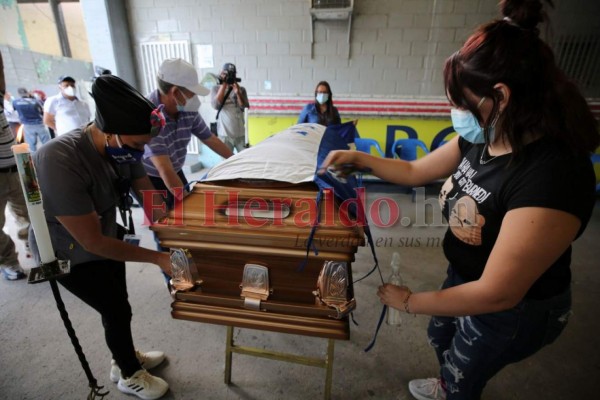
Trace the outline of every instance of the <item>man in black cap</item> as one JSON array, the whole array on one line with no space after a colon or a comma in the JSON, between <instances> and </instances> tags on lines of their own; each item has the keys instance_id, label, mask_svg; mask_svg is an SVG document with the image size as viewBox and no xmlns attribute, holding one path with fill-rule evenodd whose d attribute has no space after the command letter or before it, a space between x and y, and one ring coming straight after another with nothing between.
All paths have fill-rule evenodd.
<instances>
[{"instance_id":1,"label":"man in black cap","mask_svg":"<svg viewBox=\"0 0 600 400\"><path fill-rule=\"evenodd\" d=\"M237 77L236 65L229 63L225 63L220 74L220 84L215 86L211 90L211 104L214 109L218 110L217 119L217 132L219 137L232 151L236 149L238 153L246 147L244 110L250 106L245 88L239 85L241 79Z\"/></svg>"},{"instance_id":2,"label":"man in black cap","mask_svg":"<svg viewBox=\"0 0 600 400\"><path fill-rule=\"evenodd\" d=\"M113 356L110 378L122 392L136 395L144 399L158 399L169 389L165 381L146 372L164 361L164 354L158 351L142 353L135 350L131 332L132 311L128 299L125 275L125 260L157 264L167 275L171 273L170 253L153 251L122 241L126 229L117 224L117 207L124 209L130 188L136 192L153 189L140 162L145 146L160 130L160 111L131 86L119 78L111 75L97 77L91 90L96 104L96 116L94 122L56 138L36 152L33 157L44 202L44 210L54 249L58 258L71 260L71 273L59 280L62 285L101 314L107 344ZM32 249L37 249L34 236L30 233Z\"/></svg>"},{"instance_id":3,"label":"man in black cap","mask_svg":"<svg viewBox=\"0 0 600 400\"><path fill-rule=\"evenodd\" d=\"M60 91L57 95L49 97L44 104L44 113L43 118L44 124L54 131L57 137L58 136L85 125L91 120L91 114L87 103L77 97L75 80L69 76L61 76L58 81Z\"/></svg>"}]
</instances>

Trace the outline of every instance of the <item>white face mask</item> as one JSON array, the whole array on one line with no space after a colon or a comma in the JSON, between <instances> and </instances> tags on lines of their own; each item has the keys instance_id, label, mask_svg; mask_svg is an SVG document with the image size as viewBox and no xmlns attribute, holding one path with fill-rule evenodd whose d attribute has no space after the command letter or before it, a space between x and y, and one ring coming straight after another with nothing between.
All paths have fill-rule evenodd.
<instances>
[{"instance_id":1,"label":"white face mask","mask_svg":"<svg viewBox=\"0 0 600 400\"><path fill-rule=\"evenodd\" d=\"M192 96L194 97L188 99L188 98L183 97L187 100L186 101L183 105L179 104L179 103L176 97L175 99L177 103L176 107L178 112L198 112L200 107L201 103L197 95Z\"/></svg>"},{"instance_id":2,"label":"white face mask","mask_svg":"<svg viewBox=\"0 0 600 400\"><path fill-rule=\"evenodd\" d=\"M330 96L326 93L318 93L316 96L316 101L320 104L324 104L328 101L329 97Z\"/></svg>"},{"instance_id":3,"label":"white face mask","mask_svg":"<svg viewBox=\"0 0 600 400\"><path fill-rule=\"evenodd\" d=\"M201 103L197 95L195 95L191 98L189 100L188 98L184 107L184 111L189 112L198 112L201 105Z\"/></svg>"},{"instance_id":4,"label":"white face mask","mask_svg":"<svg viewBox=\"0 0 600 400\"><path fill-rule=\"evenodd\" d=\"M63 88L63 92L66 96L73 97L75 96L75 88L71 86L67 86L66 88Z\"/></svg>"}]
</instances>

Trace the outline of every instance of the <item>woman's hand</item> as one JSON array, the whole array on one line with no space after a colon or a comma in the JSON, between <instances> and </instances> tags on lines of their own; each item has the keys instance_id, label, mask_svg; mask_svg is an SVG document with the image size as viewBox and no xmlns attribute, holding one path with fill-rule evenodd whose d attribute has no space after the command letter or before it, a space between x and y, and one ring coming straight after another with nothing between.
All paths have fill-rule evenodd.
<instances>
[{"instance_id":1,"label":"woman's hand","mask_svg":"<svg viewBox=\"0 0 600 400\"><path fill-rule=\"evenodd\" d=\"M324 161L319 168L318 173L321 175L326 173L328 167L331 166L335 167L340 166L346 164L352 164L359 168L365 167L359 163L359 154L357 151L347 150L335 150L330 152Z\"/></svg>"},{"instance_id":2,"label":"woman's hand","mask_svg":"<svg viewBox=\"0 0 600 400\"><path fill-rule=\"evenodd\" d=\"M384 284L378 288L377 294L380 299L381 303L399 310L405 311L405 307L404 303L411 293L410 289L405 286L399 286L391 284Z\"/></svg>"}]
</instances>

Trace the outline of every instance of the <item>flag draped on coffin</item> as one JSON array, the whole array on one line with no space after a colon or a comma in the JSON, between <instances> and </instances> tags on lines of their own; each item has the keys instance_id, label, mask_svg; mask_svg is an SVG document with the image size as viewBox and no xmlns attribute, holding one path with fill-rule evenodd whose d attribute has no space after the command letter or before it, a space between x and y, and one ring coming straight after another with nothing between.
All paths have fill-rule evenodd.
<instances>
[{"instance_id":1,"label":"flag draped on coffin","mask_svg":"<svg viewBox=\"0 0 600 400\"><path fill-rule=\"evenodd\" d=\"M331 150L349 150L348 143L352 143L358 135L353 121L327 127L321 125L308 123L295 125L268 138L256 145L241 152L213 167L200 181L204 182L228 180L262 181L269 180L296 184L313 182L320 188L315 201L318 205L323 196L323 190L331 189L336 197L341 201L352 199L348 204L348 211L363 227L368 239L372 240L366 221L362 200L356 190L360 184L354 176L348 176L345 182L340 182L329 173L319 175L318 170ZM314 223L308 242L307 252L319 222L320 215Z\"/></svg>"},{"instance_id":2,"label":"flag draped on coffin","mask_svg":"<svg viewBox=\"0 0 600 400\"><path fill-rule=\"evenodd\" d=\"M347 140L341 135L353 137L352 133L357 131L352 122L328 127L316 124L308 123L295 125L285 130L275 134L259 143L223 161L209 171L202 181L209 181L239 179L248 179L271 180L293 183L300 183L313 181L318 166L317 162L323 152L325 157L329 151L339 149L348 149Z\"/></svg>"}]
</instances>

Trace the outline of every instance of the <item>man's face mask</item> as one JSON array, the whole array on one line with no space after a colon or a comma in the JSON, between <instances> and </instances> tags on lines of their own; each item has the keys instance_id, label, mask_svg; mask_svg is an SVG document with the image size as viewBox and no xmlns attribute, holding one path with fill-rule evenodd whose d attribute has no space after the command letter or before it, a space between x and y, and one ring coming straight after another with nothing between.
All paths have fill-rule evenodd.
<instances>
[{"instance_id":1,"label":"man's face mask","mask_svg":"<svg viewBox=\"0 0 600 400\"><path fill-rule=\"evenodd\" d=\"M114 161L119 164L131 164L136 163L141 161L144 151L135 149L127 145L123 145L120 139L118 134L116 136L118 147L114 147L110 146L108 142L108 138L106 139L105 150L107 155Z\"/></svg>"},{"instance_id":2,"label":"man's face mask","mask_svg":"<svg viewBox=\"0 0 600 400\"><path fill-rule=\"evenodd\" d=\"M177 111L180 112L198 112L198 111L200 107L201 103L197 95L195 95L191 98L187 99L183 93L182 93L184 101L184 104L180 105L176 95L175 99L177 106Z\"/></svg>"},{"instance_id":3,"label":"man's face mask","mask_svg":"<svg viewBox=\"0 0 600 400\"><path fill-rule=\"evenodd\" d=\"M73 97L75 96L75 88L71 86L67 86L62 88L63 92L66 96Z\"/></svg>"}]
</instances>

